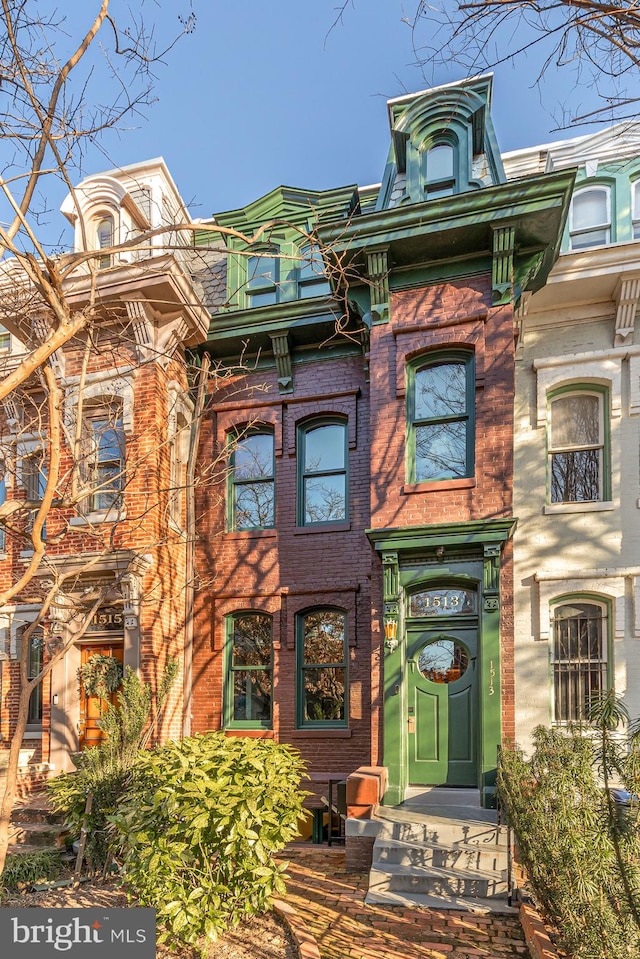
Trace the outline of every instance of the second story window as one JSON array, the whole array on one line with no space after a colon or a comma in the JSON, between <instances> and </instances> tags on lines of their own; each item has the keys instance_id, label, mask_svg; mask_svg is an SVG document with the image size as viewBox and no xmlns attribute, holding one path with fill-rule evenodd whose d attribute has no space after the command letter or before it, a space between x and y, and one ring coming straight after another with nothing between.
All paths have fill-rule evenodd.
<instances>
[{"instance_id":1,"label":"second story window","mask_svg":"<svg viewBox=\"0 0 640 959\"><path fill-rule=\"evenodd\" d=\"M83 421L84 464L84 481L91 491L87 501L89 512L102 512L122 508L122 495L125 484L125 437L122 416L122 408L118 405L97 405L87 407Z\"/></svg>"},{"instance_id":2,"label":"second story window","mask_svg":"<svg viewBox=\"0 0 640 959\"><path fill-rule=\"evenodd\" d=\"M319 421L300 427L298 435L298 521L299 525L309 525L345 521L347 517L347 427L345 422L335 422Z\"/></svg>"},{"instance_id":3,"label":"second story window","mask_svg":"<svg viewBox=\"0 0 640 959\"><path fill-rule=\"evenodd\" d=\"M436 144L426 151L424 162L424 169L425 195L427 199L434 199L451 195L457 192L457 185L455 169L456 163L456 149L451 143L442 142Z\"/></svg>"},{"instance_id":4,"label":"second story window","mask_svg":"<svg viewBox=\"0 0 640 959\"><path fill-rule=\"evenodd\" d=\"M605 428L603 407L606 394L585 389L561 393L551 399L548 446L550 503L568 503L595 502L609 498L609 480L606 458Z\"/></svg>"},{"instance_id":5,"label":"second story window","mask_svg":"<svg viewBox=\"0 0 640 959\"><path fill-rule=\"evenodd\" d=\"M278 301L278 269L279 263L275 250L269 249L247 258L247 272L246 303L247 307L252 308L274 304Z\"/></svg>"},{"instance_id":6,"label":"second story window","mask_svg":"<svg viewBox=\"0 0 640 959\"><path fill-rule=\"evenodd\" d=\"M11 334L4 326L0 325L0 353L9 353L11 350Z\"/></svg>"},{"instance_id":7,"label":"second story window","mask_svg":"<svg viewBox=\"0 0 640 959\"><path fill-rule=\"evenodd\" d=\"M330 285L325 273L325 265L319 250L317 246L309 244L300 249L300 264L298 270L298 298L308 298L330 294Z\"/></svg>"},{"instance_id":8,"label":"second story window","mask_svg":"<svg viewBox=\"0 0 640 959\"><path fill-rule=\"evenodd\" d=\"M230 512L229 523L230 529L239 531L244 530L270 528L274 526L275 518L275 485L274 440L273 433L264 431L255 431L238 439L232 440L233 446L230 475Z\"/></svg>"},{"instance_id":9,"label":"second story window","mask_svg":"<svg viewBox=\"0 0 640 959\"><path fill-rule=\"evenodd\" d=\"M474 470L474 367L472 354L467 357L453 355L435 359L409 372L408 411L408 481L417 483L471 477Z\"/></svg>"},{"instance_id":10,"label":"second story window","mask_svg":"<svg viewBox=\"0 0 640 959\"><path fill-rule=\"evenodd\" d=\"M573 197L570 210L570 250L579 250L594 246L608 244L611 238L610 188L600 186L578 190Z\"/></svg>"}]
</instances>

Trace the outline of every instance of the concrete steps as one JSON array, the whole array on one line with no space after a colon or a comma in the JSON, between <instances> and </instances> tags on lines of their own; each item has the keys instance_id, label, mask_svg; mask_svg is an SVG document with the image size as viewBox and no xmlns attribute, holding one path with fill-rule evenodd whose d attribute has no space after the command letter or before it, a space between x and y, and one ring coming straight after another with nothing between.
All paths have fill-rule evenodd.
<instances>
[{"instance_id":1,"label":"concrete steps","mask_svg":"<svg viewBox=\"0 0 640 959\"><path fill-rule=\"evenodd\" d=\"M47 848L59 850L64 847L67 832L62 815L53 811L44 795L38 794L21 801L14 807L11 816L9 839L9 852L13 854L36 852Z\"/></svg>"},{"instance_id":2,"label":"concrete steps","mask_svg":"<svg viewBox=\"0 0 640 959\"><path fill-rule=\"evenodd\" d=\"M476 912L512 912L508 903L506 830L497 825L495 811L480 809L478 791L442 790L428 798L422 789L420 796L410 796L408 801L396 807L380 807L377 817L378 832L375 840L367 903L410 904L431 908L469 910ZM456 801L448 804L446 793L453 793Z\"/></svg>"}]
</instances>

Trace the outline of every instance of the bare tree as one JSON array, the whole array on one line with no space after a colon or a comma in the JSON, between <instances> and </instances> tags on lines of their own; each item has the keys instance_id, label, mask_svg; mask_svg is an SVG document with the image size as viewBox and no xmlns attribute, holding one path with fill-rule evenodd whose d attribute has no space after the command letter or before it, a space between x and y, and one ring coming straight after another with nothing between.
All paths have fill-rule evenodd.
<instances>
[{"instance_id":1,"label":"bare tree","mask_svg":"<svg viewBox=\"0 0 640 959\"><path fill-rule=\"evenodd\" d=\"M560 104L561 113L557 120L558 127L580 123L636 117L638 97L636 92L640 54L640 10L635 2L583 0L446 0L440 5L419 1L412 16L405 18L411 30L416 61L429 75L439 65L455 62L471 76L517 58L520 68L531 73L531 62L538 63L531 78L538 81L561 75L565 91L578 86L598 95L602 105L588 110Z\"/></svg>"}]
</instances>

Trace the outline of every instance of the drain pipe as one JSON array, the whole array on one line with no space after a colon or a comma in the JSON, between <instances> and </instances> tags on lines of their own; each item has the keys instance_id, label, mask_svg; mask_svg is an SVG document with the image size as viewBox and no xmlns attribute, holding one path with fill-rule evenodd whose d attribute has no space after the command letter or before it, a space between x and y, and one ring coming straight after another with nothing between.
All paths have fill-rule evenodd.
<instances>
[{"instance_id":1,"label":"drain pipe","mask_svg":"<svg viewBox=\"0 0 640 959\"><path fill-rule=\"evenodd\" d=\"M204 353L200 363L196 401L189 435L189 451L186 474L186 530L185 585L184 644L183 669L183 716L182 733L183 737L191 735L192 709L193 652L193 637L194 633L193 612L195 597L195 559L196 537L195 481L198 452L202 421L207 391L210 357L208 353Z\"/></svg>"}]
</instances>

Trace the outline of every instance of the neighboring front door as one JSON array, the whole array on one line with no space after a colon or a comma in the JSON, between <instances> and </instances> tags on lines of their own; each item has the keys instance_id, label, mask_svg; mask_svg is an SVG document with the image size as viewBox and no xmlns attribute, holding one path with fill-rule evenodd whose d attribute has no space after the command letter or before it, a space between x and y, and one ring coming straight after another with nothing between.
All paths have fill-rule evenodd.
<instances>
[{"instance_id":1,"label":"neighboring front door","mask_svg":"<svg viewBox=\"0 0 640 959\"><path fill-rule=\"evenodd\" d=\"M80 683L80 704L79 745L81 750L93 747L105 739L105 734L97 724L106 709L106 701L97 696L87 695ZM121 664L123 660L124 650L123 642L97 643L86 644L81 647L81 664L84 665L90 657L96 654L115 657ZM117 692L108 697L111 703L116 702Z\"/></svg>"},{"instance_id":2,"label":"neighboring front door","mask_svg":"<svg viewBox=\"0 0 640 959\"><path fill-rule=\"evenodd\" d=\"M407 721L409 784L416 785L477 786L477 629L473 627L451 628L434 622L434 628L409 627L407 634Z\"/></svg>"}]
</instances>

